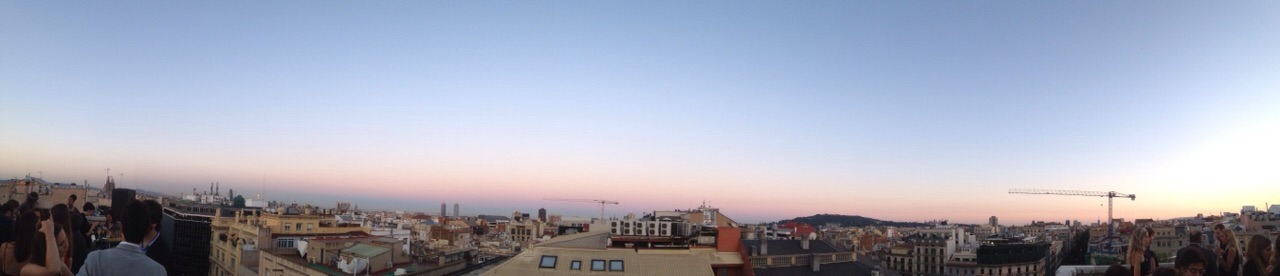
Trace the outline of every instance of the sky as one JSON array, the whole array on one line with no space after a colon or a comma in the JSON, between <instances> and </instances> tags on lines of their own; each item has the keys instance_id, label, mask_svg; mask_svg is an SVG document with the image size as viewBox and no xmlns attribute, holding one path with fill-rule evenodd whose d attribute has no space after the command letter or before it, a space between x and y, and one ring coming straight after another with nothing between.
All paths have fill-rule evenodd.
<instances>
[{"instance_id":1,"label":"sky","mask_svg":"<svg viewBox=\"0 0 1280 276\"><path fill-rule=\"evenodd\" d=\"M217 181L222 188L282 201L331 205L338 200L373 209L437 212L440 203L461 204L463 214L535 213L539 207L568 216L598 216L599 205L542 200L549 197L621 201L604 210L610 216L711 205L742 222L772 221L821 213L859 215L888 220L980 223L995 215L1004 223L1106 219L1106 198L1007 194L1012 187L1136 193L1137 200L1116 200L1116 217L1158 219L1240 211L1241 206L1280 203L1280 55L1280 3L1269 1L1218 2L1084 1L644 1L383 1L379 2L249 1L0 1L0 178L42 176L50 181L101 184L110 172L122 186L182 195Z\"/></svg>"}]
</instances>

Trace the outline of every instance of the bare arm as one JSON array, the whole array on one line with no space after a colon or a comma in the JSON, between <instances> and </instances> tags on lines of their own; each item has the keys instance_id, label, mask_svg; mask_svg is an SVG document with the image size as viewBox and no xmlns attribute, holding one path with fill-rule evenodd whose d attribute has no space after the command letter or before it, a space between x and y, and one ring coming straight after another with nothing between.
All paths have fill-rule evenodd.
<instances>
[{"instance_id":1,"label":"bare arm","mask_svg":"<svg viewBox=\"0 0 1280 276\"><path fill-rule=\"evenodd\" d=\"M60 272L58 268L62 263L59 254L59 246L57 245L55 233L54 224L51 219L47 219L43 221L41 231L44 232L46 245L45 256L45 267L48 274L55 274Z\"/></svg>"}]
</instances>

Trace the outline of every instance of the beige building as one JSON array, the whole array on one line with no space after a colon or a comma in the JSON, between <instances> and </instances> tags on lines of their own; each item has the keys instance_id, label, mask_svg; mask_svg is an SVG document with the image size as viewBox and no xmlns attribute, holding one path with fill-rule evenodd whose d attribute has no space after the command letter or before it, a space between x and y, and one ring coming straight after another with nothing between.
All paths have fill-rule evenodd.
<instances>
[{"instance_id":1,"label":"beige building","mask_svg":"<svg viewBox=\"0 0 1280 276\"><path fill-rule=\"evenodd\" d=\"M710 276L714 275L713 265L742 265L741 255L735 253L719 252L714 248L666 249L608 248L609 233L604 231L599 231L560 236L534 246L481 275L488 276L517 275L702 275Z\"/></svg>"},{"instance_id":2,"label":"beige building","mask_svg":"<svg viewBox=\"0 0 1280 276\"><path fill-rule=\"evenodd\" d=\"M439 254L433 258L436 262L428 262L418 263L402 252L403 241L394 238L384 237L355 236L334 238L305 238L301 240L301 249L269 249L261 251L261 260L257 273L261 275L283 275L292 276L311 275L316 276L365 274L374 275L402 274L407 275L445 275L465 268L467 264L461 253L449 255Z\"/></svg>"},{"instance_id":3,"label":"beige building","mask_svg":"<svg viewBox=\"0 0 1280 276\"><path fill-rule=\"evenodd\" d=\"M885 264L887 268L897 271L903 275L913 275L916 269L914 253L915 251L914 244L908 243L894 245L886 255L885 253Z\"/></svg>"},{"instance_id":4,"label":"beige building","mask_svg":"<svg viewBox=\"0 0 1280 276\"><path fill-rule=\"evenodd\" d=\"M88 188L82 183L49 183L37 178L30 178L26 179L13 179L0 182L0 203L10 200L14 200L20 203L25 202L28 194L35 191L39 197L36 206L40 208L50 208L57 204L66 204L70 195L75 194L78 199L73 207L77 209L81 208L85 202L91 202L99 206L110 206L110 199L101 193L100 187Z\"/></svg>"},{"instance_id":5,"label":"beige building","mask_svg":"<svg viewBox=\"0 0 1280 276\"><path fill-rule=\"evenodd\" d=\"M251 211L237 212L234 217L222 217L220 208L212 221L210 263L210 275L220 276L229 275L255 275L258 271L260 249L287 249L298 250L300 239L308 237L326 237L367 236L369 229L353 224L339 223L335 217L327 211L322 212L310 206L290 206L267 211Z\"/></svg>"}]
</instances>

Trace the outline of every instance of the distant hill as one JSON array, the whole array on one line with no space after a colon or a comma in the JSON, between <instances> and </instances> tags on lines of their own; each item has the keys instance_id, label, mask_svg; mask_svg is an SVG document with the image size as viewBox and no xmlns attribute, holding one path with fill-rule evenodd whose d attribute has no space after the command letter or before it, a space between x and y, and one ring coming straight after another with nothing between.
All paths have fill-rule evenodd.
<instances>
[{"instance_id":1,"label":"distant hill","mask_svg":"<svg viewBox=\"0 0 1280 276\"><path fill-rule=\"evenodd\" d=\"M803 222L816 227L832 223L847 227L885 226L906 227L910 227L927 226L928 224L922 223L885 221L854 215L822 214L805 217L799 217L792 219L779 221L780 224L789 221L794 221Z\"/></svg>"}]
</instances>

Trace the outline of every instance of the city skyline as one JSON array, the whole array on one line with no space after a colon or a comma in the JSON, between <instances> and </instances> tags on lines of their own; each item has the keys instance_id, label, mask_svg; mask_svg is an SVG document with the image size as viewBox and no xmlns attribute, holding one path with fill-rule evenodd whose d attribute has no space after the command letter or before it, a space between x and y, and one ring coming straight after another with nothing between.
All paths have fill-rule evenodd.
<instances>
[{"instance_id":1,"label":"city skyline","mask_svg":"<svg viewBox=\"0 0 1280 276\"><path fill-rule=\"evenodd\" d=\"M101 184L108 167L124 187L178 194L213 183L251 195L265 188L269 199L314 203L351 202L367 208L431 212L440 202L461 203L465 214L531 212L542 206L565 215L594 216L598 205L542 201L547 197L620 200L614 214L694 207L707 200L743 222L771 221L820 213L848 214L895 221L951 220L978 224L993 215L1010 222L1105 219L1105 198L1009 195L1010 187L1124 192L1138 195L1136 201L1116 200L1116 217L1131 219L1207 215L1280 201L1280 100L1279 3L1161 3L846 3L503 3L132 3L0 2L0 125L0 178L42 173L52 181Z\"/></svg>"}]
</instances>

